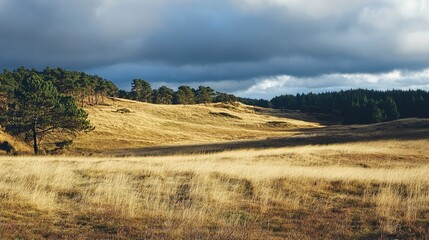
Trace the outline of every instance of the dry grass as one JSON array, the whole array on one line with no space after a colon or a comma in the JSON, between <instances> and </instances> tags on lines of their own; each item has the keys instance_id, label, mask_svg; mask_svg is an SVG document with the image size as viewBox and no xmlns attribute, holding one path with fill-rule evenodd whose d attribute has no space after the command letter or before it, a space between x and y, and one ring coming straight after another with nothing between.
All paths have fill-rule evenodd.
<instances>
[{"instance_id":1,"label":"dry grass","mask_svg":"<svg viewBox=\"0 0 429 240\"><path fill-rule=\"evenodd\" d=\"M163 145L177 145L201 143L208 143L224 141L247 139L257 139L269 137L290 135L298 129L319 127L320 125L316 123L284 118L286 114L273 110L252 107L240 104L236 106L225 104L195 105L167 105L151 104L121 99L109 100L105 106L88 107L86 110L92 123L96 128L93 132L79 136L75 141L73 148L81 150L95 151ZM129 113L124 112L124 109L129 110ZM273 126L273 122L280 123Z\"/></svg>"},{"instance_id":2,"label":"dry grass","mask_svg":"<svg viewBox=\"0 0 429 240\"><path fill-rule=\"evenodd\" d=\"M291 239L398 238L427 238L429 233L429 140L399 141L382 141L256 150L251 149L210 154L184 155L157 157L97 158L62 157L4 157L0 159L0 238L103 238L132 239L136 238L193 239L274 239L287 238Z\"/></svg>"},{"instance_id":3,"label":"dry grass","mask_svg":"<svg viewBox=\"0 0 429 240\"><path fill-rule=\"evenodd\" d=\"M4 133L0 128L0 142L6 141L14 147L16 151L20 152L21 153L30 153L32 152L32 148L28 145L18 140L6 133ZM4 151L0 151L0 155L5 153Z\"/></svg>"}]
</instances>

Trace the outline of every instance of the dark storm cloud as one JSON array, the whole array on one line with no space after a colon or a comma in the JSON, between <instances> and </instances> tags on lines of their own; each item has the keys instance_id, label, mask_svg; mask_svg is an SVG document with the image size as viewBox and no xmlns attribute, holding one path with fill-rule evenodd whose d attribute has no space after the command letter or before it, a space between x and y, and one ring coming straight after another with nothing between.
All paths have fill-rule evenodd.
<instances>
[{"instance_id":1,"label":"dark storm cloud","mask_svg":"<svg viewBox=\"0 0 429 240\"><path fill-rule=\"evenodd\" d=\"M285 79L281 76L291 76L304 88L356 87L360 84L343 83L344 78L335 78L336 74L370 73L376 76L398 69L421 71L429 65L429 23L427 0L394 1L382 0L352 0L348 1L332 0L309 1L287 0L210 0L206 1L190 0L125 0L121 1L107 0L0 0L0 67L13 68L21 66L41 68L48 65L92 72L113 80L121 87L126 88L132 78L145 78L157 86L161 83L198 85L204 83L218 86L221 90L243 94L257 91L259 95L270 95L269 89L264 93L255 90L264 80ZM382 87L385 82L381 81L373 88Z\"/></svg>"},{"instance_id":2,"label":"dark storm cloud","mask_svg":"<svg viewBox=\"0 0 429 240\"><path fill-rule=\"evenodd\" d=\"M32 1L22 0L0 0L0 60L4 67L28 66L41 67L48 65L82 69L100 66L105 66L132 59L135 53L142 46L133 42L135 38L139 38L145 31L149 31L150 26L140 22L136 17L140 14L145 14L145 11L139 11L131 9L119 9L115 1L89 0L36 0ZM152 16L148 12L147 19ZM146 21L149 25L152 21ZM146 19L140 18L141 22ZM140 6L143 4L135 3Z\"/></svg>"}]
</instances>

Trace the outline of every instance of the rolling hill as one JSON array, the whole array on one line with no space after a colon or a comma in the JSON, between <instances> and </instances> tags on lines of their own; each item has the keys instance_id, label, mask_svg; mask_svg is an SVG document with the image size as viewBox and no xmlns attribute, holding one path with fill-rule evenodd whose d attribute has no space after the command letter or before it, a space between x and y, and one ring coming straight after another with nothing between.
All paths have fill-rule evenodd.
<instances>
[{"instance_id":1,"label":"rolling hill","mask_svg":"<svg viewBox=\"0 0 429 240\"><path fill-rule=\"evenodd\" d=\"M428 237L429 201L429 119L412 118L376 124L362 125L321 125L312 120L312 116L296 112L257 108L239 104L179 105L157 105L112 98L104 105L86 107L95 130L88 134L79 135L67 153L74 156L0 156L0 239L166 239L424 239ZM31 148L0 131L0 141L7 140L19 150L31 153Z\"/></svg>"},{"instance_id":2,"label":"rolling hill","mask_svg":"<svg viewBox=\"0 0 429 240\"><path fill-rule=\"evenodd\" d=\"M304 121L310 119L307 115L298 113L283 113L278 110L265 109L239 104L234 105L230 104L184 105L165 105L145 103L116 98L107 100L105 105L90 107L85 109L89 114L90 123L95 126L95 130L87 134L81 134L75 140L73 146L74 151L80 151L101 152L106 150L136 148L155 146L201 144L236 140L263 139L268 137L292 135L303 129L322 127L314 121Z\"/></svg>"},{"instance_id":3,"label":"rolling hill","mask_svg":"<svg viewBox=\"0 0 429 240\"><path fill-rule=\"evenodd\" d=\"M106 99L106 104L86 107L91 123L95 128L92 132L78 135L66 153L71 155L90 154L120 156L165 155L181 153L185 154L205 152L218 152L226 150L256 148L279 147L350 142L390 139L425 139L429 134L429 119L403 119L386 123L363 125L338 125L326 126L319 123L310 115L294 111L285 111L255 107L242 104L228 104L218 103L202 105L168 105L152 104L117 98ZM0 141L9 141L19 153L31 153L31 147L7 134L0 132Z\"/></svg>"}]
</instances>

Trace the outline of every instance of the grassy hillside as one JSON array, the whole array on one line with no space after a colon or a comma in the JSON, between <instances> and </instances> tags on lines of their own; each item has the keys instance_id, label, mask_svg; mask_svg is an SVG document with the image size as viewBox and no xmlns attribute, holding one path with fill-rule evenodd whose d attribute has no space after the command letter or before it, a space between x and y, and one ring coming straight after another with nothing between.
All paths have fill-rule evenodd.
<instances>
[{"instance_id":1,"label":"grassy hillside","mask_svg":"<svg viewBox=\"0 0 429 240\"><path fill-rule=\"evenodd\" d=\"M4 132L0 130L0 142L6 141L15 148L16 151L20 153L32 153L32 148L28 145ZM4 154L5 153L4 151L0 151L0 154Z\"/></svg>"},{"instance_id":2,"label":"grassy hillside","mask_svg":"<svg viewBox=\"0 0 429 240\"><path fill-rule=\"evenodd\" d=\"M92 133L79 135L70 151L74 153L99 152L98 157L72 157L66 156L32 157L0 156L0 239L219 239L423 239L429 236L429 119L407 119L372 125L324 126L311 122L311 117L299 113L222 104L182 106L156 105L116 99L102 106L88 107L89 117L96 128ZM29 147L0 132L0 136L26 151ZM113 157L129 155L134 157Z\"/></svg>"},{"instance_id":3,"label":"grassy hillside","mask_svg":"<svg viewBox=\"0 0 429 240\"><path fill-rule=\"evenodd\" d=\"M222 141L264 138L269 137L291 135L300 129L319 127L317 123L292 119L285 116L305 119L305 115L296 114L286 114L279 111L252 107L240 104L236 106L228 104L190 105L157 105L121 99L109 99L106 105L85 108L89 115L90 122L96 127L92 133L80 135L75 141L74 148L80 150L101 151L105 150L165 145L177 145L203 143L210 143Z\"/></svg>"},{"instance_id":4,"label":"grassy hillside","mask_svg":"<svg viewBox=\"0 0 429 240\"><path fill-rule=\"evenodd\" d=\"M64 157L0 157L0 239L56 239L60 238L79 239L317 239L426 239L429 235L429 140L421 140L388 140L341 144L302 146L272 149L250 150L240 150L211 154L182 155L155 157L102 158Z\"/></svg>"}]
</instances>

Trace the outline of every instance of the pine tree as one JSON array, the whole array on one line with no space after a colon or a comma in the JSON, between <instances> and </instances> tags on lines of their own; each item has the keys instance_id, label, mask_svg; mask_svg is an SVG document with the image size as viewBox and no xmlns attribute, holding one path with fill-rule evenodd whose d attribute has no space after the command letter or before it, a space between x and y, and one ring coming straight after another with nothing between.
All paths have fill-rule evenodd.
<instances>
[{"instance_id":1,"label":"pine tree","mask_svg":"<svg viewBox=\"0 0 429 240\"><path fill-rule=\"evenodd\" d=\"M218 93L215 100L216 102L231 103L235 103L233 102L237 101L237 99L234 95L225 93Z\"/></svg>"},{"instance_id":2,"label":"pine tree","mask_svg":"<svg viewBox=\"0 0 429 240\"><path fill-rule=\"evenodd\" d=\"M195 102L195 92L191 87L187 86L180 86L174 95L174 103L177 104L194 104Z\"/></svg>"},{"instance_id":3,"label":"pine tree","mask_svg":"<svg viewBox=\"0 0 429 240\"><path fill-rule=\"evenodd\" d=\"M214 100L215 94L214 90L210 87L200 86L199 87L197 91L197 97L198 103L210 103Z\"/></svg>"},{"instance_id":4,"label":"pine tree","mask_svg":"<svg viewBox=\"0 0 429 240\"><path fill-rule=\"evenodd\" d=\"M142 83L141 96L141 101L146 102L151 102L151 97L152 89L150 83L146 81L142 80L141 79Z\"/></svg>"},{"instance_id":5,"label":"pine tree","mask_svg":"<svg viewBox=\"0 0 429 240\"><path fill-rule=\"evenodd\" d=\"M390 97L386 97L388 98L381 104L381 106L384 112L384 120L389 121L399 119L400 115L396 104L394 100Z\"/></svg>"},{"instance_id":6,"label":"pine tree","mask_svg":"<svg viewBox=\"0 0 429 240\"><path fill-rule=\"evenodd\" d=\"M151 95L152 91L151 86L147 81L140 79L134 79L132 83L132 95L134 100L146 102L150 102L151 100Z\"/></svg>"},{"instance_id":7,"label":"pine tree","mask_svg":"<svg viewBox=\"0 0 429 240\"><path fill-rule=\"evenodd\" d=\"M80 131L89 131L93 129L87 119L87 114L84 110L77 107L76 103L72 97L59 94L57 90L51 82L45 81L37 74L34 73L24 79L20 85L15 91L15 95L14 99L9 99L10 107L2 123L6 131L12 134L22 136L27 140L31 139L33 143L33 148L36 155L39 153L39 146L44 137L51 134L58 136L73 136Z\"/></svg>"},{"instance_id":8,"label":"pine tree","mask_svg":"<svg viewBox=\"0 0 429 240\"><path fill-rule=\"evenodd\" d=\"M366 122L364 123L377 123L382 122L383 118L383 113L381 109L379 108L378 108L377 104L371 101L370 101L366 107L367 113L365 116L367 116Z\"/></svg>"},{"instance_id":9,"label":"pine tree","mask_svg":"<svg viewBox=\"0 0 429 240\"><path fill-rule=\"evenodd\" d=\"M132 98L135 100L140 101L141 97L142 86L142 82L138 79L134 79L132 83L132 90L131 88Z\"/></svg>"},{"instance_id":10,"label":"pine tree","mask_svg":"<svg viewBox=\"0 0 429 240\"><path fill-rule=\"evenodd\" d=\"M171 89L166 86L161 86L158 90L156 96L156 103L163 104L172 104L173 97L173 93L174 93L172 89Z\"/></svg>"}]
</instances>

